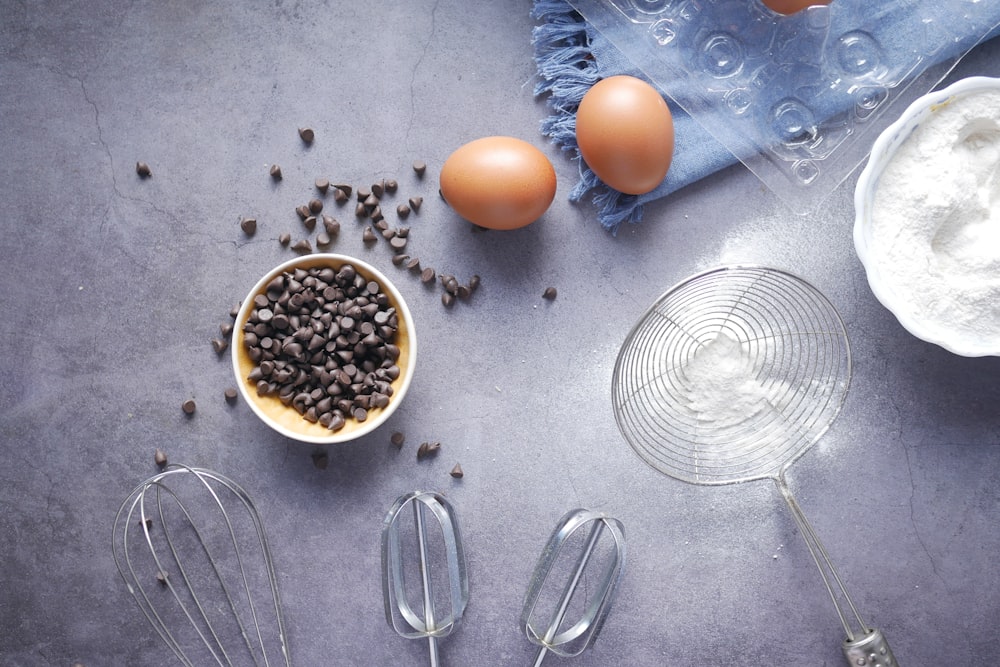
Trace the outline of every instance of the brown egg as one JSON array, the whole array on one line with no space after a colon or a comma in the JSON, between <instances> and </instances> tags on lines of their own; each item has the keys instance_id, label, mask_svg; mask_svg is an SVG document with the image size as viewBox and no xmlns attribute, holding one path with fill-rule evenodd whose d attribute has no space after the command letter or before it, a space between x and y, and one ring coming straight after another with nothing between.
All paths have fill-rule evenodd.
<instances>
[{"instance_id":1,"label":"brown egg","mask_svg":"<svg viewBox=\"0 0 1000 667\"><path fill-rule=\"evenodd\" d=\"M830 4L831 0L761 0L763 4L772 10L780 14L792 14L814 5L825 5Z\"/></svg>"},{"instance_id":2,"label":"brown egg","mask_svg":"<svg viewBox=\"0 0 1000 667\"><path fill-rule=\"evenodd\" d=\"M506 230L522 227L538 219L547 209L554 198L556 190L556 176L552 164L540 150L523 140L504 136L491 136L472 141L458 148L445 161L440 174L440 187L442 196L459 215L477 225L493 229Z\"/></svg>"},{"instance_id":3,"label":"brown egg","mask_svg":"<svg viewBox=\"0 0 1000 667\"><path fill-rule=\"evenodd\" d=\"M603 182L615 189L628 194L642 194L652 191L662 182L671 164L674 147L674 127L671 113L663 98L656 89L641 79L624 75L619 75L600 80L585 94L579 105L576 117L576 136L581 155L586 163Z\"/></svg>"}]
</instances>

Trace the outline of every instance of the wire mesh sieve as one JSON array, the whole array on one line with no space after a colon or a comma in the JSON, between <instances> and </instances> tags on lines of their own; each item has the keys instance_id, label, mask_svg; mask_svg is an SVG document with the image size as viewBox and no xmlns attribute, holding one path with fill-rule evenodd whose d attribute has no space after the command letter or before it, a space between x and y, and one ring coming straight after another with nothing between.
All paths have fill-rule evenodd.
<instances>
[{"instance_id":1,"label":"wire mesh sieve","mask_svg":"<svg viewBox=\"0 0 1000 667\"><path fill-rule=\"evenodd\" d=\"M688 278L667 291L644 314L626 337L614 367L612 397L616 421L627 442L642 460L663 474L694 484L717 485L769 478L774 480L793 515L826 586L847 636L842 648L850 665L893 667L898 665L881 632L865 624L819 539L784 479L787 468L825 433L840 411L851 381L851 354L845 327L834 306L815 287L788 272L757 266L719 267Z\"/></svg>"}]
</instances>

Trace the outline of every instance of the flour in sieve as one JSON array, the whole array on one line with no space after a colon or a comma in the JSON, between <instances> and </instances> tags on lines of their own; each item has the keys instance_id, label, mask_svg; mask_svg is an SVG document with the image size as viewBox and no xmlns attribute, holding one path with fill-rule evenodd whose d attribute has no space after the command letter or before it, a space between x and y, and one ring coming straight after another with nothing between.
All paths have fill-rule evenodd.
<instances>
[{"instance_id":1,"label":"flour in sieve","mask_svg":"<svg viewBox=\"0 0 1000 667\"><path fill-rule=\"evenodd\" d=\"M909 318L922 322L931 338L1000 349L1000 91L985 91L953 99L935 109L900 146L880 177L872 212L874 250L882 282L895 294L906 297Z\"/></svg>"},{"instance_id":2,"label":"flour in sieve","mask_svg":"<svg viewBox=\"0 0 1000 667\"><path fill-rule=\"evenodd\" d=\"M699 422L709 423L714 428L724 429L742 424L769 406L769 393L758 379L753 361L743 344L725 332L720 332L700 348L684 366L683 373L685 381L683 395L688 407L695 415Z\"/></svg>"}]
</instances>

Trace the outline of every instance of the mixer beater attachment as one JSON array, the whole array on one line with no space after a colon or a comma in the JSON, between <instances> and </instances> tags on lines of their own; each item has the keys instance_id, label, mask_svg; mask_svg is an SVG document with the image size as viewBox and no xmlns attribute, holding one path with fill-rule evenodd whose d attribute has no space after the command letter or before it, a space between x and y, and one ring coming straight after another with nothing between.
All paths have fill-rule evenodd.
<instances>
[{"instance_id":1,"label":"mixer beater attachment","mask_svg":"<svg viewBox=\"0 0 1000 667\"><path fill-rule=\"evenodd\" d=\"M439 493L418 491L405 494L397 499L385 516L381 540L384 608L387 622L401 637L415 639L426 638L428 642L430 665L436 667L440 664L438 640L451 634L459 623L469 599L469 588L462 542L455 512L450 503ZM402 521L405 513L412 509L413 522ZM416 553L416 560L403 558L407 553Z\"/></svg>"},{"instance_id":2,"label":"mixer beater attachment","mask_svg":"<svg viewBox=\"0 0 1000 667\"><path fill-rule=\"evenodd\" d=\"M548 651L563 657L572 657L580 654L595 641L608 613L624 568L626 552L624 528L621 522L604 514L577 508L565 514L557 524L542 552L531 579L521 619L521 624L529 640L540 647L533 665L539 667ZM566 622L571 611L582 614L575 623ZM577 595L586 579L584 589L593 590L589 596ZM565 584L559 587L562 572L569 574Z\"/></svg>"}]
</instances>

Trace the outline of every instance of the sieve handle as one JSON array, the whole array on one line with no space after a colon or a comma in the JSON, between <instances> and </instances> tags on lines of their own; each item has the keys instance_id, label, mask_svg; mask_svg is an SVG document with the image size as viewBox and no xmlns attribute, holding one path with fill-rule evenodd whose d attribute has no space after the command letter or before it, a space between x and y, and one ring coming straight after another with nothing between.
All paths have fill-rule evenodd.
<instances>
[{"instance_id":1,"label":"sieve handle","mask_svg":"<svg viewBox=\"0 0 1000 667\"><path fill-rule=\"evenodd\" d=\"M864 636L852 641L845 641L843 645L844 654L848 664L854 667L899 667L899 663L897 662L887 641L879 629L870 629Z\"/></svg>"}]
</instances>

